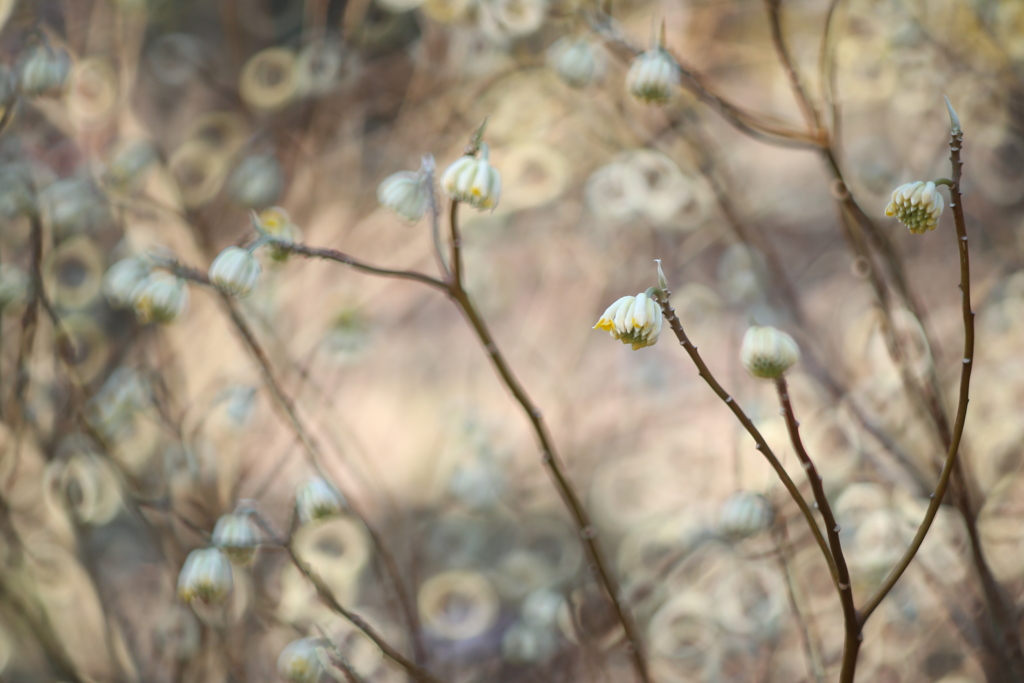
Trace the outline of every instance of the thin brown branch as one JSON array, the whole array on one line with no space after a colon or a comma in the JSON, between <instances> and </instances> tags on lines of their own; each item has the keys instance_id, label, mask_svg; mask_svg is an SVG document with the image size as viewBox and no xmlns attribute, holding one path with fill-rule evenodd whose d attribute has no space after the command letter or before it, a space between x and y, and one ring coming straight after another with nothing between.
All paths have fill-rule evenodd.
<instances>
[{"instance_id":1,"label":"thin brown branch","mask_svg":"<svg viewBox=\"0 0 1024 683\"><path fill-rule=\"evenodd\" d=\"M820 643L816 644L812 634L810 615L805 615L799 604L796 593L797 589L791 566L791 561L787 525L785 520L781 520L778 524L777 538L775 538L777 560L784 576L790 608L797 623L804 654L807 659L809 668L815 683L825 683L825 674L820 655Z\"/></svg>"},{"instance_id":2,"label":"thin brown branch","mask_svg":"<svg viewBox=\"0 0 1024 683\"><path fill-rule=\"evenodd\" d=\"M658 298L664 318L698 370L699 375L713 391L729 408L755 442L755 447L769 463L801 511L828 565L835 587L841 592L839 576L835 561L811 509L788 473L756 427L737 402L721 385L714 376L685 332L670 302L670 292L665 291Z\"/></svg>"},{"instance_id":3,"label":"thin brown branch","mask_svg":"<svg viewBox=\"0 0 1024 683\"><path fill-rule=\"evenodd\" d=\"M823 518L830 548L837 572L840 599L844 620L844 644L840 677L840 683L852 683L861 640L861 627L854 601L849 570L843 551L839 535L840 529L824 490L823 480L812 460L804 447L784 376L780 376L775 382L788 433L797 456L806 472L815 499L816 505Z\"/></svg>"},{"instance_id":4,"label":"thin brown branch","mask_svg":"<svg viewBox=\"0 0 1024 683\"><path fill-rule=\"evenodd\" d=\"M449 291L451 297L467 318L495 369L526 415L541 447L541 460L572 517L587 552L597 571L597 577L611 604L626 638L625 645L639 679L644 683L650 680L639 631L627 607L623 602L622 591L605 555L604 549L593 524L560 459L541 412L528 395L497 346L486 324L473 305L461 284L460 249L461 243L457 220L458 203L453 201L451 212L452 272Z\"/></svg>"},{"instance_id":5,"label":"thin brown branch","mask_svg":"<svg viewBox=\"0 0 1024 683\"><path fill-rule=\"evenodd\" d=\"M440 280L425 274L414 271L389 269L373 266L360 261L342 252L333 249L311 247L300 243L274 242L275 248L309 257L330 260L347 265L362 272L386 277L416 281L442 291L447 291L447 285Z\"/></svg>"},{"instance_id":6,"label":"thin brown branch","mask_svg":"<svg viewBox=\"0 0 1024 683\"><path fill-rule=\"evenodd\" d=\"M821 120L819 112L808 96L782 33L781 18L781 0L765 0L773 44L806 123L815 139L821 139Z\"/></svg>"}]
</instances>

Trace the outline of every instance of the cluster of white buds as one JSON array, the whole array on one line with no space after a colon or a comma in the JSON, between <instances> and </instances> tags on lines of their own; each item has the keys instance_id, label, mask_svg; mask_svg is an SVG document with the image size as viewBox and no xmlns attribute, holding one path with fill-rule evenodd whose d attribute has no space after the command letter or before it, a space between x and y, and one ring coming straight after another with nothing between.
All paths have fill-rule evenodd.
<instances>
[{"instance_id":1,"label":"cluster of white buds","mask_svg":"<svg viewBox=\"0 0 1024 683\"><path fill-rule=\"evenodd\" d=\"M213 261L208 272L209 279L216 287L229 294L241 297L249 295L255 287L262 272L262 267L253 253L248 249L235 246L230 246L223 250Z\"/></svg>"},{"instance_id":2,"label":"cluster of white buds","mask_svg":"<svg viewBox=\"0 0 1024 683\"><path fill-rule=\"evenodd\" d=\"M944 201L934 182L917 181L898 186L891 196L891 200L884 211L887 216L895 216L902 223L908 227L911 233L920 234L935 229L944 207Z\"/></svg>"},{"instance_id":3,"label":"cluster of white buds","mask_svg":"<svg viewBox=\"0 0 1024 683\"><path fill-rule=\"evenodd\" d=\"M189 604L196 599L206 604L218 604L225 601L233 588L232 573L230 562L219 548L194 549L188 556L179 575L177 587L178 599Z\"/></svg>"},{"instance_id":4,"label":"cluster of white buds","mask_svg":"<svg viewBox=\"0 0 1024 683\"><path fill-rule=\"evenodd\" d=\"M133 297L137 287L152 273L152 267L145 259L136 257L128 257L113 264L107 271L103 279L102 290L108 301L113 308L124 309L133 307Z\"/></svg>"},{"instance_id":5,"label":"cluster of white buds","mask_svg":"<svg viewBox=\"0 0 1024 683\"><path fill-rule=\"evenodd\" d=\"M300 520L303 524L340 515L344 507L344 500L341 494L330 484L321 477L313 477L306 481L298 490L296 494L296 509Z\"/></svg>"},{"instance_id":6,"label":"cluster of white buds","mask_svg":"<svg viewBox=\"0 0 1024 683\"><path fill-rule=\"evenodd\" d=\"M318 656L318 649L324 645L323 640L318 638L303 638L291 642L281 651L277 663L278 673L282 679L291 683L315 683L318 679L323 667Z\"/></svg>"},{"instance_id":7,"label":"cluster of white buds","mask_svg":"<svg viewBox=\"0 0 1024 683\"><path fill-rule=\"evenodd\" d=\"M67 52L61 49L55 49L47 45L38 45L23 55L19 61L18 70L18 83L20 92L28 97L59 95L63 91L71 69L71 61Z\"/></svg>"},{"instance_id":8,"label":"cluster of white buds","mask_svg":"<svg viewBox=\"0 0 1024 683\"><path fill-rule=\"evenodd\" d=\"M131 301L138 319L142 323L170 323L177 319L187 307L189 298L188 289L184 280L166 272L157 271L151 273L138 283L131 295Z\"/></svg>"},{"instance_id":9,"label":"cluster of white buds","mask_svg":"<svg viewBox=\"0 0 1024 683\"><path fill-rule=\"evenodd\" d=\"M419 221L430 207L432 188L428 181L434 163L432 157L426 156L419 172L401 171L393 174L380 183L377 190L377 201L384 207L393 211L407 220L414 223Z\"/></svg>"},{"instance_id":10,"label":"cluster of white buds","mask_svg":"<svg viewBox=\"0 0 1024 683\"><path fill-rule=\"evenodd\" d=\"M631 64L626 77L626 85L631 96L641 102L649 104L664 104L670 101L680 83L680 68L671 55L660 45L636 57Z\"/></svg>"},{"instance_id":11,"label":"cluster of white buds","mask_svg":"<svg viewBox=\"0 0 1024 683\"><path fill-rule=\"evenodd\" d=\"M767 326L752 326L745 333L740 350L741 362L752 376L764 379L779 379L801 358L799 348L795 340L789 335L773 327Z\"/></svg>"},{"instance_id":12,"label":"cluster of white buds","mask_svg":"<svg viewBox=\"0 0 1024 683\"><path fill-rule=\"evenodd\" d=\"M566 84L574 88L583 88L595 81L602 75L604 65L601 54L592 40L581 36L564 36L551 45L547 53L547 61L549 65Z\"/></svg>"},{"instance_id":13,"label":"cluster of white buds","mask_svg":"<svg viewBox=\"0 0 1024 683\"><path fill-rule=\"evenodd\" d=\"M655 345L662 329L663 319L661 308L654 299L652 290L634 296L625 296L616 301L606 310L593 329L601 329L609 332L612 337L632 346L633 350Z\"/></svg>"},{"instance_id":14,"label":"cluster of white buds","mask_svg":"<svg viewBox=\"0 0 1024 683\"><path fill-rule=\"evenodd\" d=\"M242 513L235 513L221 516L216 523L212 536L212 543L223 551L232 562L242 566L248 565L254 560L261 538L259 531L249 515Z\"/></svg>"},{"instance_id":15,"label":"cluster of white buds","mask_svg":"<svg viewBox=\"0 0 1024 683\"><path fill-rule=\"evenodd\" d=\"M775 513L773 506L763 495L748 491L737 491L728 497L719 508L717 526L719 533L728 538L735 540L741 540L758 534L768 529L774 521Z\"/></svg>"},{"instance_id":16,"label":"cluster of white buds","mask_svg":"<svg viewBox=\"0 0 1024 683\"><path fill-rule=\"evenodd\" d=\"M500 200L501 182L499 172L489 164L489 149L486 143L480 143L478 157L471 154L464 155L449 166L441 178L441 187L448 196L456 201L467 204L479 210L494 209Z\"/></svg>"}]
</instances>

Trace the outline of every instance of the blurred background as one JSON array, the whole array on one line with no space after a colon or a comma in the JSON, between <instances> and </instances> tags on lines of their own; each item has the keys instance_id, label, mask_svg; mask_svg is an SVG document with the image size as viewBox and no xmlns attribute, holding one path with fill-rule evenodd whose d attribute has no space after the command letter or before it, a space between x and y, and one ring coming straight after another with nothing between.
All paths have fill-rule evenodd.
<instances>
[{"instance_id":1,"label":"blurred background","mask_svg":"<svg viewBox=\"0 0 1024 683\"><path fill-rule=\"evenodd\" d=\"M1017 623L1024 580L1023 478L1024 316L1024 3L1014 0L784 0L780 31L838 163L834 170L812 144L761 0L593 2L566 0L0 0L3 119L0 128L0 681L278 681L281 649L299 637L326 637L353 677L326 660L304 680L409 681L411 675L318 598L314 584L270 542L247 568L236 564L226 605L184 604L175 591L187 555L210 544L215 523L242 501L280 534L290 530L296 488L315 473L291 424L267 391L263 372L212 290L189 284L188 306L168 325L138 319L109 267L156 253L204 271L223 248L253 241L250 211L283 206L307 244L338 249L374 265L437 274L429 217L413 224L377 205L377 184L433 154L441 174L481 125L503 188L496 211L460 209L467 288L517 375L542 410L635 617L654 681L836 681L844 624L828 569L793 502L739 424L703 382L667 329L660 345L633 351L591 327L614 300L657 285L654 259L661 259L681 321L716 375L745 409L810 499L771 386L748 377L738 358L747 325L772 324L797 337L805 357L789 376L796 412L839 521L859 603L873 592L901 555L922 518L946 448L929 412L905 387L918 381L951 416L963 361L958 259L951 212L922 237L883 215L891 191L901 183L949 176L947 94L964 124L964 200L970 237L978 346L962 460L969 508L944 505L916 561L866 626L857 681L1008 681L998 659L1021 645L992 636ZM322 455L326 477L366 519L347 513L292 529L291 544L336 596L408 657L420 637L427 669L445 682L634 680L627 651L569 516L544 471L533 432L458 310L434 289L264 249L257 289L236 304ZM624 84L631 59L652 46L664 21L667 48L685 72L667 106L637 103ZM412 629L369 529L389 548L422 626ZM846 226L851 195L875 229L854 240ZM993 594L1010 609L1008 623L991 624ZM892 299L882 307L872 272Z\"/></svg>"}]
</instances>

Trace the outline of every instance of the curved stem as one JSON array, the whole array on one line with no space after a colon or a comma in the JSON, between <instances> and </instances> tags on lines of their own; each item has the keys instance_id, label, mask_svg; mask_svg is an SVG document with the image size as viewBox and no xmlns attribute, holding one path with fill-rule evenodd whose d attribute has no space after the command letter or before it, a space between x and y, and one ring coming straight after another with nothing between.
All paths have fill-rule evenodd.
<instances>
[{"instance_id":1,"label":"curved stem","mask_svg":"<svg viewBox=\"0 0 1024 683\"><path fill-rule=\"evenodd\" d=\"M823 481L809 455L804 447L784 376L780 376L775 382L788 433L797 456L806 472L818 509L822 515L839 582L838 586L844 621L844 645L839 683L852 683L861 639L861 626L854 603L850 575L839 537L840 530L823 487Z\"/></svg>"},{"instance_id":2,"label":"curved stem","mask_svg":"<svg viewBox=\"0 0 1024 683\"><path fill-rule=\"evenodd\" d=\"M440 280L419 272L381 268L364 263L342 252L328 248L316 248L299 243L275 242L275 247L281 250L309 257L330 260L347 265L362 272L386 277L416 281L442 291L447 291L447 285Z\"/></svg>"},{"instance_id":3,"label":"curved stem","mask_svg":"<svg viewBox=\"0 0 1024 683\"><path fill-rule=\"evenodd\" d=\"M460 281L460 240L457 221L457 202L453 201L451 210L452 274L449 290L450 296L466 317L503 382L523 409L539 442L542 454L541 459L574 521L586 550L597 571L598 578L624 631L626 646L639 679L644 683L650 680L639 631L621 597L621 589L609 566L601 543L583 504L565 472L540 410L531 400L497 346L484 321L474 307Z\"/></svg>"},{"instance_id":4,"label":"curved stem","mask_svg":"<svg viewBox=\"0 0 1024 683\"><path fill-rule=\"evenodd\" d=\"M811 509L788 473L756 427L737 402L721 385L715 378L686 334L677 315L671 306L669 298L670 292L664 291L657 299L665 319L669 324L678 340L697 368L700 376L714 392L730 409L755 442L757 448L769 463L801 511L829 567L833 582L840 594L842 593L838 569L828 544L823 536Z\"/></svg>"},{"instance_id":5,"label":"curved stem","mask_svg":"<svg viewBox=\"0 0 1024 683\"><path fill-rule=\"evenodd\" d=\"M794 62L782 35L781 16L781 0L765 0L768 12L773 44L785 71L791 88L807 125L813 132L813 137L820 140L821 134L821 120L818 110L811 101L802 83Z\"/></svg>"}]
</instances>

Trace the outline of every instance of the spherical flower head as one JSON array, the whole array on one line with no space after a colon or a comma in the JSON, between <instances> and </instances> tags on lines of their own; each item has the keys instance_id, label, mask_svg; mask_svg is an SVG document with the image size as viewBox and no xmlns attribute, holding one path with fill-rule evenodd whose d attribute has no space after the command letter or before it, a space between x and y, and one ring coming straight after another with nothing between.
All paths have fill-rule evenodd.
<instances>
[{"instance_id":1,"label":"spherical flower head","mask_svg":"<svg viewBox=\"0 0 1024 683\"><path fill-rule=\"evenodd\" d=\"M625 296L613 303L604 313L593 329L600 329L608 331L612 337L632 346L633 350L655 345L662 329L663 318L660 306L648 293L641 293L635 296Z\"/></svg>"},{"instance_id":2,"label":"spherical flower head","mask_svg":"<svg viewBox=\"0 0 1024 683\"><path fill-rule=\"evenodd\" d=\"M895 216L902 223L908 227L911 233L920 234L935 229L944 207L944 199L938 191L934 182L916 181L899 186L892 194L891 199L884 212L888 216Z\"/></svg>"},{"instance_id":3,"label":"spherical flower head","mask_svg":"<svg viewBox=\"0 0 1024 683\"><path fill-rule=\"evenodd\" d=\"M574 88L584 88L598 78L603 70L603 62L600 58L600 54L592 41L584 37L572 36L564 36L554 43L547 52L547 61L549 65L566 84Z\"/></svg>"},{"instance_id":4,"label":"spherical flower head","mask_svg":"<svg viewBox=\"0 0 1024 683\"><path fill-rule=\"evenodd\" d=\"M752 326L745 333L740 350L741 360L744 366L752 376L765 379L778 379L800 359L799 347L791 336L773 327L767 326Z\"/></svg>"},{"instance_id":5,"label":"spherical flower head","mask_svg":"<svg viewBox=\"0 0 1024 683\"><path fill-rule=\"evenodd\" d=\"M298 490L296 494L296 507L300 521L305 524L315 521L340 515L343 511L344 501L341 495L337 490L321 477L313 477L305 482Z\"/></svg>"},{"instance_id":6,"label":"spherical flower head","mask_svg":"<svg viewBox=\"0 0 1024 683\"><path fill-rule=\"evenodd\" d=\"M277 664L278 673L282 679L291 683L314 683L318 680L322 667L317 652L322 643L321 639L313 638L304 638L290 642L280 653Z\"/></svg>"},{"instance_id":7,"label":"spherical flower head","mask_svg":"<svg viewBox=\"0 0 1024 683\"><path fill-rule=\"evenodd\" d=\"M454 200L467 204L479 210L494 209L499 201L501 186L500 176L497 170L489 164L489 150L488 145L481 143L478 157L466 154L451 164L441 178L441 186L445 193Z\"/></svg>"},{"instance_id":8,"label":"spherical flower head","mask_svg":"<svg viewBox=\"0 0 1024 683\"><path fill-rule=\"evenodd\" d=\"M255 256L247 249L232 246L223 250L214 260L209 269L208 275L211 282L220 289L229 294L241 297L248 296L254 289L260 276L262 268Z\"/></svg>"},{"instance_id":9,"label":"spherical flower head","mask_svg":"<svg viewBox=\"0 0 1024 683\"><path fill-rule=\"evenodd\" d=\"M649 104L665 104L670 100L680 83L680 69L669 53L660 47L656 47L634 58L626 77L626 83L629 93L638 101Z\"/></svg>"},{"instance_id":10,"label":"spherical flower head","mask_svg":"<svg viewBox=\"0 0 1024 683\"><path fill-rule=\"evenodd\" d=\"M217 522L212 535L212 543L223 551L226 556L234 563L243 566L250 564L255 557L261 538L259 531L248 514L228 514L220 517Z\"/></svg>"},{"instance_id":11,"label":"spherical flower head","mask_svg":"<svg viewBox=\"0 0 1024 683\"><path fill-rule=\"evenodd\" d=\"M410 222L417 222L424 216L430 205L430 194L431 188L427 185L425 177L422 173L410 171L402 171L389 176L378 186L377 193L378 202L384 207L393 211Z\"/></svg>"},{"instance_id":12,"label":"spherical flower head","mask_svg":"<svg viewBox=\"0 0 1024 683\"><path fill-rule=\"evenodd\" d=\"M178 599L187 603L197 600L207 604L219 604L226 600L233 587L231 564L219 548L194 549L188 556L179 575L177 589Z\"/></svg>"},{"instance_id":13,"label":"spherical flower head","mask_svg":"<svg viewBox=\"0 0 1024 683\"><path fill-rule=\"evenodd\" d=\"M290 243L298 241L301 236L300 230L292 221L286 210L280 207L272 207L262 211L258 214L254 214L254 222L261 233L279 242ZM284 261L290 253L286 250L272 244L269 248L270 255L276 261Z\"/></svg>"},{"instance_id":14,"label":"spherical flower head","mask_svg":"<svg viewBox=\"0 0 1024 683\"><path fill-rule=\"evenodd\" d=\"M138 320L142 323L171 323L180 316L188 305L188 290L185 282L181 279L165 272L153 272L140 281L131 294L131 298Z\"/></svg>"},{"instance_id":15,"label":"spherical flower head","mask_svg":"<svg viewBox=\"0 0 1024 683\"><path fill-rule=\"evenodd\" d=\"M717 526L719 531L723 536L735 540L741 540L758 534L768 529L774 520L775 514L774 509L768 499L761 495L750 491L738 491L729 496L719 508Z\"/></svg>"},{"instance_id":16,"label":"spherical flower head","mask_svg":"<svg viewBox=\"0 0 1024 683\"><path fill-rule=\"evenodd\" d=\"M138 257L128 257L117 262L110 267L104 276L102 284L102 290L110 305L116 309L125 309L133 307L135 289L152 273L152 268L146 260Z\"/></svg>"}]
</instances>

